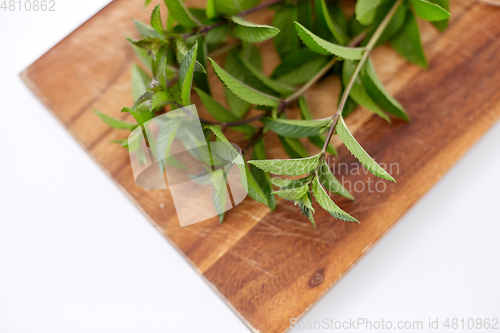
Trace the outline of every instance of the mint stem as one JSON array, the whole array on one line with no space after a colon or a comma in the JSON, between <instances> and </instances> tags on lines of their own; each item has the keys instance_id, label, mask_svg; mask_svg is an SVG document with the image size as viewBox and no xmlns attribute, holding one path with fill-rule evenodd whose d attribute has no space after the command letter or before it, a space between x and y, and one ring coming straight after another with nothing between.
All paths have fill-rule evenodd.
<instances>
[{"instance_id":1,"label":"mint stem","mask_svg":"<svg viewBox=\"0 0 500 333\"><path fill-rule=\"evenodd\" d=\"M400 4L402 3L402 0L397 0L392 7L373 35L370 39L368 43L361 59L357 65L344 91L339 104L338 108L336 112L331 118L331 126L326 139L324 145L322 149L322 156L324 156L329 143L333 135L335 127L341 115L355 81L361 69L368 58L371 51L375 46L378 40L392 18Z\"/></svg>"}]
</instances>

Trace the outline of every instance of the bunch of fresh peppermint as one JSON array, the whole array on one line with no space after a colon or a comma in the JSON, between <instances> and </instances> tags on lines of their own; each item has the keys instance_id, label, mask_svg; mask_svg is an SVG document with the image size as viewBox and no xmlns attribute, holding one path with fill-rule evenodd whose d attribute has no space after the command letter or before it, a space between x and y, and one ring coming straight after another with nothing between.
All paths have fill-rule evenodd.
<instances>
[{"instance_id":1,"label":"bunch of fresh peppermint","mask_svg":"<svg viewBox=\"0 0 500 333\"><path fill-rule=\"evenodd\" d=\"M448 0L357 0L353 17L347 17L338 1L310 0L272 1L258 5L258 0L208 0L206 9L187 8L182 0L165 0L169 13L166 21L161 17L159 5L154 8L149 25L136 21L136 27L142 39L130 43L146 69L134 65L132 87L135 104L122 110L132 115L138 124L133 124L109 117L96 111L105 122L114 128L134 129L161 113L191 104L191 95L194 89L208 111L219 122L203 121L207 139L228 142L223 131L230 130L241 132L249 140L245 151L253 150L247 175L249 196L274 210L276 205L275 195L294 202L314 225L312 198L335 218L350 221L358 221L339 208L327 193L333 193L352 199L351 195L334 176L325 160L325 154L337 154L329 143L333 135L337 135L347 148L365 168L378 177L393 181L392 177L372 159L353 137L346 126L344 118L360 104L390 122L389 114L408 121L404 108L385 90L377 76L369 57L371 50L376 46L387 42L407 60L425 68L427 64L421 44L415 15L434 24L441 31L448 25L449 9ZM326 75L338 75L344 85L338 106L327 119L314 119L303 95L311 86ZM271 38L274 42L275 48L281 62L269 77L263 74L260 50L253 45ZM276 133L290 159L266 159L263 134L269 131ZM225 86L225 96L229 110L212 98L206 72L208 62ZM272 26L256 24L246 20L246 15L265 9L274 11ZM298 103L301 113L301 120L287 120L286 109L293 103ZM322 151L311 157L298 139L306 137ZM227 52L223 66L216 63L211 57ZM251 107L261 112L257 117L245 117ZM285 176L303 176L297 179L270 178L270 174ZM118 142L131 150L126 140Z\"/></svg>"}]
</instances>

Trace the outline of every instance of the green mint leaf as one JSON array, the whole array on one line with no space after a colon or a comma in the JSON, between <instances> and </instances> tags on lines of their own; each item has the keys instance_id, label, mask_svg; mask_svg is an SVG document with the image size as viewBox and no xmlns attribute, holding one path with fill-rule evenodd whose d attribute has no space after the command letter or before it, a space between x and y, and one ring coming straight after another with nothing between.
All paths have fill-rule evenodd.
<instances>
[{"instance_id":1,"label":"green mint leaf","mask_svg":"<svg viewBox=\"0 0 500 333\"><path fill-rule=\"evenodd\" d=\"M158 33L154 28L142 22L137 20L133 20L133 22L142 39L149 39L147 38L154 39L162 39L164 38L162 34Z\"/></svg>"},{"instance_id":2,"label":"green mint leaf","mask_svg":"<svg viewBox=\"0 0 500 333\"><path fill-rule=\"evenodd\" d=\"M273 212L276 208L276 199L274 194L272 194L272 190L271 179L269 174L254 166L250 164L250 171L254 178L261 188L268 201L268 205ZM266 158L265 150L264 145L264 140L261 138L257 140L254 146L252 154L252 159L257 160L265 160Z\"/></svg>"},{"instance_id":3,"label":"green mint leaf","mask_svg":"<svg viewBox=\"0 0 500 333\"><path fill-rule=\"evenodd\" d=\"M248 184L248 195L255 200L266 205L266 206L270 206L267 198L263 191L253 176L249 169L245 167L246 172L246 176Z\"/></svg>"},{"instance_id":4,"label":"green mint leaf","mask_svg":"<svg viewBox=\"0 0 500 333\"><path fill-rule=\"evenodd\" d=\"M279 33L279 29L275 27L264 25L255 24L247 21L239 16L234 16L230 18L236 25L234 32L237 37L242 40L251 43L258 43L266 40L275 36Z\"/></svg>"},{"instance_id":5,"label":"green mint leaf","mask_svg":"<svg viewBox=\"0 0 500 333\"><path fill-rule=\"evenodd\" d=\"M198 46L199 44L196 60L203 68L203 72L197 71L195 66L194 80L196 86L204 91L208 94L211 94L208 79L208 75L206 75L207 61L207 44L205 38L201 36L198 39Z\"/></svg>"},{"instance_id":6,"label":"green mint leaf","mask_svg":"<svg viewBox=\"0 0 500 333\"><path fill-rule=\"evenodd\" d=\"M368 59L361 71L361 80L366 91L371 98L381 107L387 112L396 116L406 121L410 121L404 109L386 90L380 81L377 75L370 59Z\"/></svg>"},{"instance_id":7,"label":"green mint leaf","mask_svg":"<svg viewBox=\"0 0 500 333\"><path fill-rule=\"evenodd\" d=\"M210 129L214 133L217 138L219 142L226 143L224 144L219 144L214 146L216 150L215 153L218 157L227 162L231 162L231 163L240 165L244 165L244 161L243 158L236 148L230 143L222 131L220 125L213 125L204 127Z\"/></svg>"},{"instance_id":8,"label":"green mint leaf","mask_svg":"<svg viewBox=\"0 0 500 333\"><path fill-rule=\"evenodd\" d=\"M298 138L314 136L324 132L327 128L328 124L330 123L330 119L316 120L300 120L278 119L274 119L265 117L260 121L269 129L282 136L292 138Z\"/></svg>"},{"instance_id":9,"label":"green mint leaf","mask_svg":"<svg viewBox=\"0 0 500 333\"><path fill-rule=\"evenodd\" d=\"M125 108L122 108L121 112L127 112L131 114L138 123L141 127L144 123L154 118L154 112L147 110L135 110L127 107L123 107Z\"/></svg>"},{"instance_id":10,"label":"green mint leaf","mask_svg":"<svg viewBox=\"0 0 500 333\"><path fill-rule=\"evenodd\" d=\"M312 177L308 176L307 177L296 179L282 179L284 178L275 177L271 179L271 183L275 186L276 186L281 190L289 189L298 187L302 187L302 186L310 183L311 178Z\"/></svg>"},{"instance_id":11,"label":"green mint leaf","mask_svg":"<svg viewBox=\"0 0 500 333\"><path fill-rule=\"evenodd\" d=\"M165 0L165 3L168 9L169 15L172 15L179 24L187 28L192 28L202 25L198 21L193 15L185 6L184 2L181 0Z\"/></svg>"},{"instance_id":12,"label":"green mint leaf","mask_svg":"<svg viewBox=\"0 0 500 333\"><path fill-rule=\"evenodd\" d=\"M325 0L316 0L317 12L317 19L324 21L327 27L335 38L338 44L342 45L346 45L348 42L348 36L337 23L341 21L338 19L334 21L331 16ZM343 16L343 12L339 12L342 14Z\"/></svg>"},{"instance_id":13,"label":"green mint leaf","mask_svg":"<svg viewBox=\"0 0 500 333\"><path fill-rule=\"evenodd\" d=\"M201 90L195 87L197 93L208 112L217 120L221 122L231 122L238 121L239 119L210 96ZM244 133L248 135L255 133L255 128L248 124L245 124L237 126L232 126L231 129Z\"/></svg>"},{"instance_id":14,"label":"green mint leaf","mask_svg":"<svg viewBox=\"0 0 500 333\"><path fill-rule=\"evenodd\" d=\"M281 82L284 82L290 85L297 85L305 83L311 79L320 69L324 67L329 60L328 57L319 55L306 48L304 48L291 55L276 68L271 76Z\"/></svg>"},{"instance_id":15,"label":"green mint leaf","mask_svg":"<svg viewBox=\"0 0 500 333\"><path fill-rule=\"evenodd\" d=\"M170 119L167 121L161 123L160 130L158 137L156 142L152 142L151 138L149 142L152 149L152 151L154 147L154 153L159 161L165 161L161 163L167 163L166 159L172 161L176 159L170 155L170 151L177 132L180 126L180 121L174 119ZM155 136L148 136L150 138Z\"/></svg>"},{"instance_id":16,"label":"green mint leaf","mask_svg":"<svg viewBox=\"0 0 500 333\"><path fill-rule=\"evenodd\" d=\"M139 125L131 123L108 116L94 109L94 113L106 124L111 127L115 129L126 129L132 131Z\"/></svg>"},{"instance_id":17,"label":"green mint leaf","mask_svg":"<svg viewBox=\"0 0 500 333\"><path fill-rule=\"evenodd\" d=\"M438 21L433 21L432 23L439 31L443 31L447 28L449 23L449 19L444 19L446 20ZM428 0L431 2L439 6L448 12L450 12L449 1L450 0Z\"/></svg>"},{"instance_id":18,"label":"green mint leaf","mask_svg":"<svg viewBox=\"0 0 500 333\"><path fill-rule=\"evenodd\" d=\"M147 73L136 65L132 65L132 95L135 101L145 94L151 83L151 79Z\"/></svg>"},{"instance_id":19,"label":"green mint leaf","mask_svg":"<svg viewBox=\"0 0 500 333\"><path fill-rule=\"evenodd\" d=\"M217 14L215 6L215 0L207 0L206 11L206 15L208 19L213 19L217 17Z\"/></svg>"},{"instance_id":20,"label":"green mint leaf","mask_svg":"<svg viewBox=\"0 0 500 333\"><path fill-rule=\"evenodd\" d=\"M318 171L318 175L320 183L324 186L325 190L338 195L342 196L351 200L355 200L354 196L347 190L333 174L325 160L323 160Z\"/></svg>"},{"instance_id":21,"label":"green mint leaf","mask_svg":"<svg viewBox=\"0 0 500 333\"><path fill-rule=\"evenodd\" d=\"M312 186L313 194L316 200L321 207L327 211L333 216L338 219L346 221L357 222L359 223L359 221L350 215L345 212L336 205L328 195L316 176L313 181Z\"/></svg>"},{"instance_id":22,"label":"green mint leaf","mask_svg":"<svg viewBox=\"0 0 500 333\"><path fill-rule=\"evenodd\" d=\"M215 5L216 9L219 14L227 15L229 16L238 14L243 11L251 8L257 5L261 1L257 0L215 0Z\"/></svg>"},{"instance_id":23,"label":"green mint leaf","mask_svg":"<svg viewBox=\"0 0 500 333\"><path fill-rule=\"evenodd\" d=\"M296 201L296 203L299 207L301 211L311 222L316 229L316 227L314 219L313 214L315 211L313 207L312 208L311 195L307 192L301 199Z\"/></svg>"},{"instance_id":24,"label":"green mint leaf","mask_svg":"<svg viewBox=\"0 0 500 333\"><path fill-rule=\"evenodd\" d=\"M310 0L299 0L296 2L297 10L297 19L296 21L303 25L307 29L311 30L313 26L313 14L312 5Z\"/></svg>"},{"instance_id":25,"label":"green mint leaf","mask_svg":"<svg viewBox=\"0 0 500 333\"><path fill-rule=\"evenodd\" d=\"M152 71L152 58L149 54L147 50L141 48L136 45L130 40L129 40L132 48L138 59L145 65L148 70Z\"/></svg>"},{"instance_id":26,"label":"green mint leaf","mask_svg":"<svg viewBox=\"0 0 500 333\"><path fill-rule=\"evenodd\" d=\"M161 15L160 11L160 7L158 4L154 9L152 13L151 20L151 26L161 35L165 34L164 33L164 30Z\"/></svg>"},{"instance_id":27,"label":"green mint leaf","mask_svg":"<svg viewBox=\"0 0 500 333\"><path fill-rule=\"evenodd\" d=\"M296 159L282 159L260 160L252 160L247 162L251 164L266 172L267 172L279 175L283 175L296 176L310 173L318 167L320 154L311 157Z\"/></svg>"},{"instance_id":28,"label":"green mint leaf","mask_svg":"<svg viewBox=\"0 0 500 333\"><path fill-rule=\"evenodd\" d=\"M177 58L178 62L182 64L183 61L189 50L189 49L183 39L180 38L176 40L177 52ZM197 60L196 59L195 68L195 72L206 73L206 70L204 66Z\"/></svg>"},{"instance_id":29,"label":"green mint leaf","mask_svg":"<svg viewBox=\"0 0 500 333\"><path fill-rule=\"evenodd\" d=\"M137 100L132 108L135 109L142 109L147 108L145 109L150 109L152 96L153 96L153 92L152 91L148 91L145 93ZM144 105L142 104L145 103Z\"/></svg>"},{"instance_id":30,"label":"green mint leaf","mask_svg":"<svg viewBox=\"0 0 500 333\"><path fill-rule=\"evenodd\" d=\"M363 25L370 25L374 20L377 8L386 0L357 0L355 10L356 20Z\"/></svg>"},{"instance_id":31,"label":"green mint leaf","mask_svg":"<svg viewBox=\"0 0 500 333\"><path fill-rule=\"evenodd\" d=\"M351 47L347 47L334 44L327 41L319 37L303 27L303 26L296 22L295 23L296 29L299 36L306 46L315 52L323 55L327 55L331 54L347 59L360 60L366 48Z\"/></svg>"},{"instance_id":32,"label":"green mint leaf","mask_svg":"<svg viewBox=\"0 0 500 333\"><path fill-rule=\"evenodd\" d=\"M406 21L404 25L402 30L390 41L391 46L402 56L407 60L423 68L427 68L427 63L425 55L421 44L419 32L417 23L415 18L412 12L408 10Z\"/></svg>"},{"instance_id":33,"label":"green mint leaf","mask_svg":"<svg viewBox=\"0 0 500 333\"><path fill-rule=\"evenodd\" d=\"M346 147L359 161L367 170L378 177L386 179L395 182L394 178L375 162L368 154L359 144L352 135L349 131L344 121L343 117L339 117L336 127L336 131L342 141Z\"/></svg>"},{"instance_id":34,"label":"green mint leaf","mask_svg":"<svg viewBox=\"0 0 500 333\"><path fill-rule=\"evenodd\" d=\"M257 69L248 61L244 59L241 59L242 62L249 71L256 77L265 85L271 89L278 93L285 94L289 94L294 92L295 90L293 87L281 82L272 79L265 76L262 72Z\"/></svg>"},{"instance_id":35,"label":"green mint leaf","mask_svg":"<svg viewBox=\"0 0 500 333\"><path fill-rule=\"evenodd\" d=\"M211 181L213 189L212 196L214 206L216 213L220 218L219 222L222 223L224 218L224 214L226 210L227 182L226 182L224 173L222 169L219 169L211 173Z\"/></svg>"},{"instance_id":36,"label":"green mint leaf","mask_svg":"<svg viewBox=\"0 0 500 333\"><path fill-rule=\"evenodd\" d=\"M392 18L377 41L376 46L381 45L391 39L403 28L406 18L407 7L405 3L401 3L398 7ZM373 34L376 30L376 26L378 26L383 20L392 7L392 2L387 2L378 8L381 13L377 12L377 23L370 32L365 39L367 41Z\"/></svg>"},{"instance_id":37,"label":"green mint leaf","mask_svg":"<svg viewBox=\"0 0 500 333\"><path fill-rule=\"evenodd\" d=\"M278 8L273 16L272 25L279 29L279 34L274 37L273 40L276 51L282 60L286 58L289 54L297 50L299 46L299 41L295 31L294 25L294 21L297 20L297 11L296 6L292 5L285 5Z\"/></svg>"},{"instance_id":38,"label":"green mint leaf","mask_svg":"<svg viewBox=\"0 0 500 333\"><path fill-rule=\"evenodd\" d=\"M212 64L214 70L219 78L229 90L230 90L237 96L243 100L250 103L260 105L275 107L279 105L280 101L278 98L265 94L239 81L233 77L223 69L212 59L208 58Z\"/></svg>"},{"instance_id":39,"label":"green mint leaf","mask_svg":"<svg viewBox=\"0 0 500 333\"><path fill-rule=\"evenodd\" d=\"M349 95L354 101L370 110L390 123L390 118L382 111L366 92L358 75L356 78ZM349 60L345 60L343 65L342 76L344 85L346 86L350 80L358 63L354 61Z\"/></svg>"},{"instance_id":40,"label":"green mint leaf","mask_svg":"<svg viewBox=\"0 0 500 333\"><path fill-rule=\"evenodd\" d=\"M280 136L278 135L279 140L288 156L293 159L298 158L302 158L309 157L309 154L299 139L295 138L286 137Z\"/></svg>"},{"instance_id":41,"label":"green mint leaf","mask_svg":"<svg viewBox=\"0 0 500 333\"><path fill-rule=\"evenodd\" d=\"M275 194L283 198L284 199L294 201L299 200L306 194L309 189L309 183L305 183L307 184L297 184L297 186L292 186L281 190L275 191L273 191L273 194Z\"/></svg>"},{"instance_id":42,"label":"green mint leaf","mask_svg":"<svg viewBox=\"0 0 500 333\"><path fill-rule=\"evenodd\" d=\"M449 18L450 14L447 10L436 4L425 0L410 0L412 6L416 14L421 18L428 21L440 21L445 20Z\"/></svg>"},{"instance_id":43,"label":"green mint leaf","mask_svg":"<svg viewBox=\"0 0 500 333\"><path fill-rule=\"evenodd\" d=\"M197 52L198 48L198 44L196 42L193 47L186 55L179 69L179 82L181 89L181 100L183 105L187 106L191 104L190 97L193 78L195 66Z\"/></svg>"},{"instance_id":44,"label":"green mint leaf","mask_svg":"<svg viewBox=\"0 0 500 333\"><path fill-rule=\"evenodd\" d=\"M156 110L154 109L159 109L164 107L170 103L173 102L173 97L169 92L165 91L158 91L160 92L155 92L152 97L152 104L151 109Z\"/></svg>"},{"instance_id":45,"label":"green mint leaf","mask_svg":"<svg viewBox=\"0 0 500 333\"><path fill-rule=\"evenodd\" d=\"M228 28L228 24L226 24L210 29L210 31L206 34L205 38L207 43L210 44L215 44L223 42L223 41L226 36Z\"/></svg>"}]
</instances>

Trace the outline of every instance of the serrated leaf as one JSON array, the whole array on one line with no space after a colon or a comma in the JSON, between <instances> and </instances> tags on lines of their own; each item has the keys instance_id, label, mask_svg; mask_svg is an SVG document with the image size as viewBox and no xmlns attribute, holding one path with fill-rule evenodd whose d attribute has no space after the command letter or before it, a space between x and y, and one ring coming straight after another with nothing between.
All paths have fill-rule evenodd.
<instances>
[{"instance_id":1,"label":"serrated leaf","mask_svg":"<svg viewBox=\"0 0 500 333\"><path fill-rule=\"evenodd\" d=\"M179 63L182 63L189 50L189 49L184 40L179 38L180 39L176 39L177 53L177 59ZM206 70L202 64L197 60L196 59L195 68L195 72L206 73Z\"/></svg>"},{"instance_id":2,"label":"serrated leaf","mask_svg":"<svg viewBox=\"0 0 500 333\"><path fill-rule=\"evenodd\" d=\"M301 187L306 184L310 183L311 177L307 176L302 178L296 179L285 179L277 177L275 177L271 179L271 183L275 186L276 186L281 190L283 190L297 187Z\"/></svg>"},{"instance_id":3,"label":"serrated leaf","mask_svg":"<svg viewBox=\"0 0 500 333\"><path fill-rule=\"evenodd\" d=\"M279 33L279 29L275 27L264 25L255 24L247 21L239 16L234 16L230 18L236 25L234 32L237 37L242 40L251 43L258 43L266 40L275 36Z\"/></svg>"},{"instance_id":4,"label":"serrated leaf","mask_svg":"<svg viewBox=\"0 0 500 333\"><path fill-rule=\"evenodd\" d=\"M170 155L170 150L173 142L176 136L178 130L180 126L180 121L173 119L167 119L167 121L161 124L160 129L157 140L156 145L150 141L150 148L154 145L156 149L154 153L159 161L171 159L174 159L174 157ZM166 161L161 162L166 164ZM153 136L149 136L150 138Z\"/></svg>"},{"instance_id":5,"label":"serrated leaf","mask_svg":"<svg viewBox=\"0 0 500 333\"><path fill-rule=\"evenodd\" d=\"M275 191L273 191L273 194L275 194L283 198L283 199L295 201L295 200L299 200L306 194L309 189L309 183L303 184L297 184L301 186L292 186L281 190Z\"/></svg>"},{"instance_id":6,"label":"serrated leaf","mask_svg":"<svg viewBox=\"0 0 500 333\"><path fill-rule=\"evenodd\" d=\"M390 42L391 46L402 56L408 61L420 66L427 69L427 63L425 55L421 44L419 32L417 23L415 18L412 12L408 10L406 21L402 29Z\"/></svg>"},{"instance_id":7,"label":"serrated leaf","mask_svg":"<svg viewBox=\"0 0 500 333\"><path fill-rule=\"evenodd\" d=\"M220 218L219 222L222 223L226 209L227 185L222 168L211 173L211 182L213 190L212 195L213 202L216 214L219 215Z\"/></svg>"},{"instance_id":8,"label":"serrated leaf","mask_svg":"<svg viewBox=\"0 0 500 333\"><path fill-rule=\"evenodd\" d=\"M160 7L158 4L154 9L152 13L151 20L151 26L161 35L165 34L164 33L164 30L161 15L160 11Z\"/></svg>"},{"instance_id":9,"label":"serrated leaf","mask_svg":"<svg viewBox=\"0 0 500 333\"><path fill-rule=\"evenodd\" d=\"M169 92L165 91L158 91L160 92L155 92L152 97L152 105L151 107L153 110L158 108L162 108L169 104L169 103L173 102L173 98Z\"/></svg>"},{"instance_id":10,"label":"serrated leaf","mask_svg":"<svg viewBox=\"0 0 500 333\"><path fill-rule=\"evenodd\" d=\"M125 108L122 108L121 112L127 112L131 114L138 123L141 127L144 123L154 118L154 112L147 110L135 110L127 107L123 107Z\"/></svg>"},{"instance_id":11,"label":"serrated leaf","mask_svg":"<svg viewBox=\"0 0 500 333\"><path fill-rule=\"evenodd\" d=\"M238 121L239 119L210 96L201 90L195 87L197 93L208 112L216 119L221 122L231 122ZM247 134L252 134L255 132L255 128L248 124L244 124L237 126L232 126L231 129Z\"/></svg>"},{"instance_id":12,"label":"serrated leaf","mask_svg":"<svg viewBox=\"0 0 500 333\"><path fill-rule=\"evenodd\" d=\"M108 116L94 109L94 113L106 124L111 127L115 129L126 129L132 131L139 125L131 123Z\"/></svg>"},{"instance_id":13,"label":"serrated leaf","mask_svg":"<svg viewBox=\"0 0 500 333\"><path fill-rule=\"evenodd\" d=\"M299 45L299 41L294 27L294 21L297 20L297 11L296 6L292 5L285 5L278 8L273 16L272 25L279 29L280 32L273 38L274 45L277 53L282 60L286 58L289 54L297 50Z\"/></svg>"},{"instance_id":14,"label":"serrated leaf","mask_svg":"<svg viewBox=\"0 0 500 333\"><path fill-rule=\"evenodd\" d=\"M314 219L313 214L315 210L312 206L310 193L306 193L300 200L296 201L296 203L299 207L302 213L310 220L314 227L316 227Z\"/></svg>"},{"instance_id":15,"label":"serrated leaf","mask_svg":"<svg viewBox=\"0 0 500 333\"><path fill-rule=\"evenodd\" d=\"M371 98L381 107L387 112L396 116L406 121L410 120L409 119L403 107L388 93L379 79L372 64L370 59L368 59L363 68L360 74L361 80L366 91Z\"/></svg>"},{"instance_id":16,"label":"serrated leaf","mask_svg":"<svg viewBox=\"0 0 500 333\"><path fill-rule=\"evenodd\" d=\"M222 131L220 125L211 125L204 127L211 130L219 140L222 143L215 146L217 150L217 156L227 162L230 162L234 164L244 165L244 161L242 156L236 149L228 140Z\"/></svg>"},{"instance_id":17,"label":"serrated leaf","mask_svg":"<svg viewBox=\"0 0 500 333\"><path fill-rule=\"evenodd\" d=\"M441 21L449 18L450 14L448 11L436 4L425 0L410 0L412 6L416 14L421 18L428 21Z\"/></svg>"},{"instance_id":18,"label":"serrated leaf","mask_svg":"<svg viewBox=\"0 0 500 333\"><path fill-rule=\"evenodd\" d=\"M179 0L165 0L165 3L168 9L169 15L172 15L179 24L187 28L193 28L201 25L198 21L184 5L183 1Z\"/></svg>"},{"instance_id":19,"label":"serrated leaf","mask_svg":"<svg viewBox=\"0 0 500 333\"><path fill-rule=\"evenodd\" d=\"M317 0L316 6L318 6L317 14L319 14L317 19L323 19L326 25L334 37L338 44L342 45L346 45L348 42L348 37L342 29L337 23L337 22L333 20L331 16L325 0Z\"/></svg>"},{"instance_id":20,"label":"serrated leaf","mask_svg":"<svg viewBox=\"0 0 500 333\"><path fill-rule=\"evenodd\" d=\"M431 23L440 31L444 31L447 28L449 23L449 19L447 19L440 21L435 21ZM438 5L444 9L448 12L450 12L449 1L450 0L430 0L430 2L431 2Z\"/></svg>"},{"instance_id":21,"label":"serrated leaf","mask_svg":"<svg viewBox=\"0 0 500 333\"><path fill-rule=\"evenodd\" d=\"M299 107L301 114L301 118L307 120L312 120L313 118L308 106L306 100L304 96L301 96L298 100ZM309 141L315 146L320 149L322 149L326 140L326 138L324 134L320 134L320 135L308 137ZM334 147L329 143L326 150L329 154L337 155L337 153Z\"/></svg>"},{"instance_id":22,"label":"serrated leaf","mask_svg":"<svg viewBox=\"0 0 500 333\"><path fill-rule=\"evenodd\" d=\"M278 119L266 118L261 118L261 121L265 126L273 131L279 135L286 137L295 138L300 138L304 137L315 136L325 131L326 127L329 123L331 119L315 120L300 120Z\"/></svg>"},{"instance_id":23,"label":"serrated leaf","mask_svg":"<svg viewBox=\"0 0 500 333\"><path fill-rule=\"evenodd\" d=\"M145 94L151 83L151 79L147 73L136 65L132 65L132 94L134 101L138 100L141 96Z\"/></svg>"},{"instance_id":24,"label":"serrated leaf","mask_svg":"<svg viewBox=\"0 0 500 333\"><path fill-rule=\"evenodd\" d=\"M133 22L142 39L149 39L147 38L154 39L162 39L165 38L152 27L147 24L137 20L133 20Z\"/></svg>"},{"instance_id":25,"label":"serrated leaf","mask_svg":"<svg viewBox=\"0 0 500 333\"><path fill-rule=\"evenodd\" d=\"M364 25L370 25L374 20L377 8L385 1L383 0L357 0L355 10L356 20Z\"/></svg>"},{"instance_id":26,"label":"serrated leaf","mask_svg":"<svg viewBox=\"0 0 500 333\"><path fill-rule=\"evenodd\" d=\"M252 160L247 162L254 165L264 171L269 172L274 174L283 175L296 176L310 173L318 167L320 154L311 157L296 159L282 159L260 160Z\"/></svg>"},{"instance_id":27,"label":"serrated leaf","mask_svg":"<svg viewBox=\"0 0 500 333\"><path fill-rule=\"evenodd\" d=\"M266 206L270 206L267 198L263 191L259 185L256 181L249 169L245 167L246 172L246 176L248 184L248 195L255 200L266 205Z\"/></svg>"},{"instance_id":28,"label":"serrated leaf","mask_svg":"<svg viewBox=\"0 0 500 333\"><path fill-rule=\"evenodd\" d=\"M351 200L355 200L354 196L347 190L333 174L330 168L325 160L323 160L317 173L321 184L322 184L326 191L332 193L343 196Z\"/></svg>"},{"instance_id":29,"label":"serrated leaf","mask_svg":"<svg viewBox=\"0 0 500 333\"><path fill-rule=\"evenodd\" d=\"M336 205L328 195L318 179L318 177L315 177L312 184L312 188L314 197L320 206L327 211L333 216L338 219L346 221L357 222L359 223L357 219L345 212Z\"/></svg>"},{"instance_id":30,"label":"serrated leaf","mask_svg":"<svg viewBox=\"0 0 500 333\"><path fill-rule=\"evenodd\" d=\"M336 126L336 131L342 141L346 147L359 161L367 170L378 177L386 179L395 182L394 178L375 162L368 154L359 144L352 135L347 128L343 118L340 116Z\"/></svg>"},{"instance_id":31,"label":"serrated leaf","mask_svg":"<svg viewBox=\"0 0 500 333\"><path fill-rule=\"evenodd\" d=\"M390 123L390 119L378 106L370 97L365 90L362 84L359 74L356 78L349 95L355 101L359 104L365 107ZM345 87L350 80L354 72L358 62L350 61L352 60L345 60L343 65L342 76Z\"/></svg>"},{"instance_id":32,"label":"serrated leaf","mask_svg":"<svg viewBox=\"0 0 500 333\"><path fill-rule=\"evenodd\" d=\"M265 94L239 81L233 77L229 74L223 69L212 59L208 58L212 64L214 70L219 78L229 90L230 90L236 95L243 100L250 103L260 105L275 107L279 105L280 101L278 98Z\"/></svg>"},{"instance_id":33,"label":"serrated leaf","mask_svg":"<svg viewBox=\"0 0 500 333\"><path fill-rule=\"evenodd\" d=\"M281 82L272 79L265 76L262 72L257 69L248 61L244 59L241 60L247 69L265 85L271 89L278 93L285 94L289 94L295 91L293 87Z\"/></svg>"},{"instance_id":34,"label":"serrated leaf","mask_svg":"<svg viewBox=\"0 0 500 333\"><path fill-rule=\"evenodd\" d=\"M261 188L266 197L268 201L268 205L273 212L276 208L276 202L275 195L271 193L272 191L271 180L269 174L265 172L251 164L250 165L250 171ZM251 158L255 160L265 160L266 156L264 146L264 141L261 137L254 145L253 150Z\"/></svg>"},{"instance_id":35,"label":"serrated leaf","mask_svg":"<svg viewBox=\"0 0 500 333\"><path fill-rule=\"evenodd\" d=\"M181 89L181 98L183 106L187 106L191 104L190 97L193 78L195 66L197 52L198 48L198 44L196 42L193 47L186 55L179 69L179 82Z\"/></svg>"},{"instance_id":36,"label":"serrated leaf","mask_svg":"<svg viewBox=\"0 0 500 333\"><path fill-rule=\"evenodd\" d=\"M198 50L196 58L196 62L200 64L204 70L203 72L196 71L196 67L193 80L195 85L199 88L203 90L208 94L211 94L210 87L208 80L208 76L205 69L207 66L207 45L206 41L204 37L198 37Z\"/></svg>"},{"instance_id":37,"label":"serrated leaf","mask_svg":"<svg viewBox=\"0 0 500 333\"><path fill-rule=\"evenodd\" d=\"M315 52L323 55L327 55L331 54L347 59L360 60L365 50L364 48L352 47L347 47L334 44L327 41L319 37L303 27L303 26L296 22L295 23L296 29L299 36L306 46L310 49Z\"/></svg>"}]
</instances>

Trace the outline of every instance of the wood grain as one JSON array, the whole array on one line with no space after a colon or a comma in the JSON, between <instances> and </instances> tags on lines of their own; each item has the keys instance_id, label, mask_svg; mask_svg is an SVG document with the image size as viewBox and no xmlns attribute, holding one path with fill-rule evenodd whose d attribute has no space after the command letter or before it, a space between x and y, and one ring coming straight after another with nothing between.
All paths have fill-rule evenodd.
<instances>
[{"instance_id":1,"label":"wood grain","mask_svg":"<svg viewBox=\"0 0 500 333\"><path fill-rule=\"evenodd\" d=\"M422 28L422 38L429 61L429 69L425 71L407 63L385 45L377 49L372 57L381 78L388 88L406 108L412 118L410 123L394 121L391 125L361 108L348 118L348 124L363 147L380 163L399 165L393 172L398 184L381 183L387 188L379 193L356 192L356 202L335 198L342 207L361 221L360 225L335 220L319 207L315 216L318 228L314 229L292 204L281 201L273 214L266 207L248 199L227 214L227 220L222 226L214 219L183 228L179 225L168 190L146 190L135 186L127 152L108 141L125 137L127 132L109 129L92 114L92 107L112 116L124 118L120 111L122 106L133 104L130 92L130 67L136 60L122 33L133 31L132 17L148 21L149 11L142 10L142 0L115 0L33 64L21 74L24 81L63 125L169 241L182 254L250 328L256 332L283 332L287 330L290 318L299 318L327 292L419 198L435 184L500 117L500 9L475 1L452 0L452 19L449 29L440 35L427 23L419 22ZM339 81L332 77L322 81L308 93L311 109L317 118L330 115L337 100ZM368 174L339 173L346 183L365 185L378 180ZM277 63L271 42L259 44L265 58L265 72L269 73ZM334 165L345 163L356 166L358 162L342 147ZM268 153L275 157L284 156L271 133L268 137ZM222 87L211 71L210 78L216 98L222 100ZM271 16L258 14L250 17L251 21L264 22ZM196 6L204 6L202 1L190 1Z\"/></svg>"}]
</instances>

